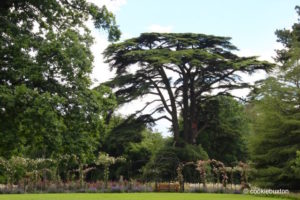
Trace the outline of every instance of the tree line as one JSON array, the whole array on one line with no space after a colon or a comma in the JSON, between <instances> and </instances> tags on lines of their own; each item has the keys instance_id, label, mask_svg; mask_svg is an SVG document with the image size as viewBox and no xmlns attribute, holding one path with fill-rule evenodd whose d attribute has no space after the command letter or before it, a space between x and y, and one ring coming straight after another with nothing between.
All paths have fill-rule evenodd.
<instances>
[{"instance_id":1,"label":"tree line","mask_svg":"<svg viewBox=\"0 0 300 200\"><path fill-rule=\"evenodd\" d=\"M285 47L277 51L276 64L258 60L257 57L245 57L236 55L237 48L230 41L228 37L191 33L143 33L138 37L118 42L121 33L116 23L114 15L107 10L105 6L101 8L84 0L69 0L40 2L33 0L6 0L0 2L0 58L0 155L5 161L17 156L26 159L53 159L68 155L76 156L77 162L64 167L83 170L93 168L83 179L90 181L100 178L118 180L121 175L128 179L150 181L157 179L164 181L177 180L177 168L180 163L212 159L219 160L229 166L236 166L240 161L247 162L253 167L251 181L261 187L299 189L300 172L299 97L299 72L300 26L299 22L295 23L291 30L276 30L277 39ZM115 72L114 78L93 88L90 76L93 66L93 57L90 47L94 43L89 28L85 25L87 20L93 21L96 28L108 31L108 40L113 42L104 52L105 60ZM116 111L123 105L144 97L149 100L144 107L128 116L118 115ZM104 152L115 158L120 157L127 161L112 165L109 173L102 167L95 165L99 152ZM155 122L162 119L170 121L172 136L165 138L151 129ZM268 72L268 78L251 85L242 78L241 74L252 74L258 71ZM195 170L188 167L182 170L186 180L191 182L199 180ZM245 88L252 89L246 100L233 95L232 91ZM9 181L5 175L3 166L0 166L0 182L5 183ZM65 182L68 176L61 171L60 175ZM82 178L79 171L76 175L78 179ZM300 16L300 9L297 5L296 10Z\"/></svg>"}]
</instances>

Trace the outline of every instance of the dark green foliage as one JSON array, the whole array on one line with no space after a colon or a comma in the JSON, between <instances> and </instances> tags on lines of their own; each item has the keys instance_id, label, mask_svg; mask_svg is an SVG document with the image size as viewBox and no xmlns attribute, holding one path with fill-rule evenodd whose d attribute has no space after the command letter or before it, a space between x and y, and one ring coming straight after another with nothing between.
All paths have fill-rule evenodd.
<instances>
[{"instance_id":1,"label":"dark green foliage","mask_svg":"<svg viewBox=\"0 0 300 200\"><path fill-rule=\"evenodd\" d=\"M276 30L277 41L281 43L285 48L277 50L276 49L277 54L276 61L281 63L283 68L285 68L285 69L292 64L298 56L299 52L300 32L300 23L296 23L292 26L292 30L283 29L279 30ZM300 15L300 6L296 6L295 9L298 15Z\"/></svg>"},{"instance_id":2,"label":"dark green foliage","mask_svg":"<svg viewBox=\"0 0 300 200\"><path fill-rule=\"evenodd\" d=\"M144 123L139 121L138 119L132 118L130 117L126 119L116 116L114 116L111 120L109 126L108 130L105 131L107 132L105 136L105 137L100 140L102 140L102 144L100 148L101 150L106 152L113 156L120 156L124 153L126 149L130 144L131 143L137 143L141 142L143 137L142 135L142 131L144 131L146 127Z\"/></svg>"},{"instance_id":3,"label":"dark green foliage","mask_svg":"<svg viewBox=\"0 0 300 200\"><path fill-rule=\"evenodd\" d=\"M203 148L207 153L211 159L215 159L221 161L227 165L233 166L240 161L244 161L247 159L246 138L248 134L249 129L245 111L244 110L244 106L232 98L230 97L218 97L209 101L201 108L203 113L200 117L199 123L199 127L206 127L197 138L197 143L201 144Z\"/></svg>"},{"instance_id":4,"label":"dark green foliage","mask_svg":"<svg viewBox=\"0 0 300 200\"><path fill-rule=\"evenodd\" d=\"M123 173L125 177L132 178L136 178L140 180L142 179L142 170L145 165L150 162L150 161L152 157L158 150L162 148L164 144L164 140L161 135L162 134L156 133L154 133L148 130L144 130L142 133L142 137L143 137L142 141L138 143L131 142L126 149L124 153L124 155L128 161L119 169L119 173Z\"/></svg>"},{"instance_id":5,"label":"dark green foliage","mask_svg":"<svg viewBox=\"0 0 300 200\"><path fill-rule=\"evenodd\" d=\"M144 177L146 180L163 181L172 181L176 180L177 176L176 170L180 162L188 162L200 160L207 160L208 156L207 154L200 145L196 146L196 145L187 144L183 147L173 147L170 139L165 145L165 146L158 150L154 155L154 156L144 169ZM183 172L185 179L188 181L194 182L199 181L199 176L193 167L187 167Z\"/></svg>"},{"instance_id":6,"label":"dark green foliage","mask_svg":"<svg viewBox=\"0 0 300 200\"><path fill-rule=\"evenodd\" d=\"M121 156L125 158L126 162L117 164L114 166L112 166L112 170L111 177L114 179L119 179L120 175L124 176L125 179L136 178L141 178L141 170L149 161L153 154L164 145L164 140L159 133L154 133L147 129L144 122L139 119L131 117L125 119L119 116L113 116L110 121L107 127L105 137L101 138L101 144L99 149L108 153L113 156Z\"/></svg>"},{"instance_id":7,"label":"dark green foliage","mask_svg":"<svg viewBox=\"0 0 300 200\"><path fill-rule=\"evenodd\" d=\"M300 68L299 61L300 39L299 35L300 31L300 23L293 24L292 30L280 30L276 32L279 41L284 45L285 49L277 51L277 60L282 64L277 71L276 77L271 77L260 84L257 90L253 93L254 103L252 107L252 111L254 119L253 130L253 134L250 147L251 153L251 158L257 171L255 175L255 179L258 184L263 187L300 189L299 165L297 165L297 153L300 149L300 117L299 113L300 93ZM297 12L299 13L300 8L296 7Z\"/></svg>"},{"instance_id":8,"label":"dark green foliage","mask_svg":"<svg viewBox=\"0 0 300 200\"><path fill-rule=\"evenodd\" d=\"M296 170L292 168L296 158L296 151L299 151L300 147L300 134L299 136L300 124L299 111L297 106L299 101L295 96L295 95L299 94L299 89L287 86L277 82L273 77L264 82L260 95L264 97L256 102L252 112L255 112L253 128L254 135L252 135L250 148L251 158L257 171L254 176L257 183L262 187L282 188L299 189L299 182L300 180Z\"/></svg>"}]
</instances>

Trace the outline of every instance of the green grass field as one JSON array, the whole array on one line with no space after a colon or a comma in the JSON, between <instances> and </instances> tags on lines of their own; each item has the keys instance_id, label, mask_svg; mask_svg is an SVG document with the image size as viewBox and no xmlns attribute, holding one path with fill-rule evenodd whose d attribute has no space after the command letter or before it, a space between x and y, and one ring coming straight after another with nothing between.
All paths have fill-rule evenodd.
<instances>
[{"instance_id":1,"label":"green grass field","mask_svg":"<svg viewBox=\"0 0 300 200\"><path fill-rule=\"evenodd\" d=\"M4 195L0 195L0 200L254 200L268 200L277 199L279 198L262 197L239 194L207 194L175 193L125 193L119 194L121 193L115 194L81 194L74 193L70 194L20 194Z\"/></svg>"}]
</instances>

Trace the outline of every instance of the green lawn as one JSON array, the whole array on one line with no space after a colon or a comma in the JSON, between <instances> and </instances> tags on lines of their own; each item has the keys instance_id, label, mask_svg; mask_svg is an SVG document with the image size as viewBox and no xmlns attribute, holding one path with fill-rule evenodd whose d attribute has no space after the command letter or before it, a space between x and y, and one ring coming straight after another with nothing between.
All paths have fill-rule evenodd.
<instances>
[{"instance_id":1,"label":"green lawn","mask_svg":"<svg viewBox=\"0 0 300 200\"><path fill-rule=\"evenodd\" d=\"M237 199L242 200L251 200L255 199L260 200L268 200L277 199L279 198L274 198L260 197L240 194L208 194L174 193L133 193L127 194L129 193L107 194L79 194L73 193L71 194L26 194L0 195L0 200L233 200Z\"/></svg>"}]
</instances>

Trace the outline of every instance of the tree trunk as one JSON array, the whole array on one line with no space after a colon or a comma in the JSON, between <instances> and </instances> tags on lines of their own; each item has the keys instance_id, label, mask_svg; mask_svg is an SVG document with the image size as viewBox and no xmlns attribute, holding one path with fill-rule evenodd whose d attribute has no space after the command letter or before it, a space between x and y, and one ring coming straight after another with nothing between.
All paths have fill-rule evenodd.
<instances>
[{"instance_id":1,"label":"tree trunk","mask_svg":"<svg viewBox=\"0 0 300 200\"><path fill-rule=\"evenodd\" d=\"M172 123L173 123L174 142L174 145L177 146L179 145L179 131L180 133L178 121L177 116L175 120L174 118Z\"/></svg>"},{"instance_id":2,"label":"tree trunk","mask_svg":"<svg viewBox=\"0 0 300 200\"><path fill-rule=\"evenodd\" d=\"M169 98L171 106L171 112L173 128L174 136L174 141L175 145L178 145L179 141L179 126L177 112L176 101L172 90L170 84L169 80L163 68L161 66L158 70L162 78L169 96Z\"/></svg>"},{"instance_id":3,"label":"tree trunk","mask_svg":"<svg viewBox=\"0 0 300 200\"><path fill-rule=\"evenodd\" d=\"M196 144L197 134L198 136L197 132L198 134L198 125L197 121L192 121L192 129L190 141L191 144Z\"/></svg>"},{"instance_id":4,"label":"tree trunk","mask_svg":"<svg viewBox=\"0 0 300 200\"><path fill-rule=\"evenodd\" d=\"M189 138L191 133L190 132L190 124L189 107L189 101L188 88L188 84L186 76L186 74L183 74L184 78L183 83L183 116L183 138L185 141L185 142L189 143Z\"/></svg>"}]
</instances>

